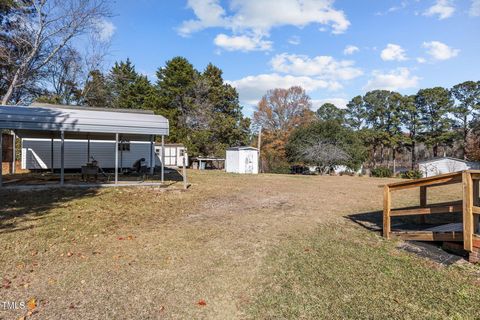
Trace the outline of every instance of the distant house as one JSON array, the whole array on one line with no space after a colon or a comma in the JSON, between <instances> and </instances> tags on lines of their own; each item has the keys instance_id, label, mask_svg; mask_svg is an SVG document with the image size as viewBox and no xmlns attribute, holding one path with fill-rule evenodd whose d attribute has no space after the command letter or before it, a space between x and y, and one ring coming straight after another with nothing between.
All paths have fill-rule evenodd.
<instances>
[{"instance_id":1,"label":"distant house","mask_svg":"<svg viewBox=\"0 0 480 320\"><path fill-rule=\"evenodd\" d=\"M419 169L422 173L424 177L429 177L439 175L441 174L474 169L480 169L480 162L473 162L451 157L440 157L422 161L418 162Z\"/></svg>"}]
</instances>

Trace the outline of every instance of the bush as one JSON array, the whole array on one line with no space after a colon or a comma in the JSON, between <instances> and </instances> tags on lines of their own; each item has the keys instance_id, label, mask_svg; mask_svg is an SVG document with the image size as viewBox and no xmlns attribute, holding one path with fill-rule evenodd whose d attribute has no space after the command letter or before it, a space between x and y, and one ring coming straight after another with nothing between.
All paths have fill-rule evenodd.
<instances>
[{"instance_id":1,"label":"bush","mask_svg":"<svg viewBox=\"0 0 480 320\"><path fill-rule=\"evenodd\" d=\"M272 166L269 171L270 173L283 174L288 174L292 173L291 167L288 163L284 163L280 162L282 163L277 163L273 165Z\"/></svg>"},{"instance_id":2,"label":"bush","mask_svg":"<svg viewBox=\"0 0 480 320\"><path fill-rule=\"evenodd\" d=\"M419 170L409 170L405 172L403 172L401 173L401 177L405 179L417 179L422 178L423 175L421 171Z\"/></svg>"},{"instance_id":3,"label":"bush","mask_svg":"<svg viewBox=\"0 0 480 320\"><path fill-rule=\"evenodd\" d=\"M371 169L371 176L374 177L384 178L385 177L392 177L393 173L393 172L390 168L386 167L379 167Z\"/></svg>"}]
</instances>

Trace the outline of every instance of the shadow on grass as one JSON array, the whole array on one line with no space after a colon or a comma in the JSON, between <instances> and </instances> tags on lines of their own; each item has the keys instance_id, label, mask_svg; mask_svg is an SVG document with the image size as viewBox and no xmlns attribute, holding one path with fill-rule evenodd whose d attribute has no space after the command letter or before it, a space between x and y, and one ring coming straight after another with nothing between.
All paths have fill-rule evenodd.
<instances>
[{"instance_id":1,"label":"shadow on grass","mask_svg":"<svg viewBox=\"0 0 480 320\"><path fill-rule=\"evenodd\" d=\"M450 265L464 259L461 252L456 252L453 254L442 249L442 242L403 241L397 247L397 248L444 265ZM439 214L437 215L430 215L426 218L425 223L419 223L418 216L392 217L392 229L413 230L420 230L437 225L449 223L455 223L461 221L461 214ZM381 235L383 227L383 211L373 211L348 215L344 217L368 230Z\"/></svg>"},{"instance_id":2,"label":"shadow on grass","mask_svg":"<svg viewBox=\"0 0 480 320\"><path fill-rule=\"evenodd\" d=\"M95 196L98 192L98 188L93 187L91 188L52 189L29 191L5 190L0 190L0 234L24 230L30 229L34 226L19 227L24 221L29 220L43 218L52 209L62 204L78 198L91 197Z\"/></svg>"}]
</instances>

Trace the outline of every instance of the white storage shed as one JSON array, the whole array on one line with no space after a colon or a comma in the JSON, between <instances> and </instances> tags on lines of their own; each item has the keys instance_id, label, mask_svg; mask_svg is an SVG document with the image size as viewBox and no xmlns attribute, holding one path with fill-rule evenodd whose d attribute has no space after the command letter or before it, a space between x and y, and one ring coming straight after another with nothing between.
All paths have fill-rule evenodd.
<instances>
[{"instance_id":1,"label":"white storage shed","mask_svg":"<svg viewBox=\"0 0 480 320\"><path fill-rule=\"evenodd\" d=\"M185 156L185 164L188 166L189 161L185 146L182 144L170 143L172 144L165 144L164 147L165 153L164 158L165 166L170 167L183 167L183 159ZM160 158L161 160L161 155L162 145L155 145L155 152L157 156L158 162Z\"/></svg>"},{"instance_id":2,"label":"white storage shed","mask_svg":"<svg viewBox=\"0 0 480 320\"><path fill-rule=\"evenodd\" d=\"M225 168L226 172L232 173L249 174L258 174L258 160L259 153L257 148L249 147L234 147L226 150L226 155Z\"/></svg>"},{"instance_id":3,"label":"white storage shed","mask_svg":"<svg viewBox=\"0 0 480 320\"><path fill-rule=\"evenodd\" d=\"M418 163L419 169L422 173L424 177L430 177L442 174L456 172L465 170L480 169L480 163L468 161L456 158L450 157L442 157L421 161Z\"/></svg>"}]
</instances>

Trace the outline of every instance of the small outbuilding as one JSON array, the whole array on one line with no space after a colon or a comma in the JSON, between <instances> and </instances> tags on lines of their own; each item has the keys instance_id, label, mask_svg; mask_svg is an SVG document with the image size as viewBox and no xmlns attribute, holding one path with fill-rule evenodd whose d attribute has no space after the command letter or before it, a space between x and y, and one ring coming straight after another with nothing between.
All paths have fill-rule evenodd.
<instances>
[{"instance_id":1,"label":"small outbuilding","mask_svg":"<svg viewBox=\"0 0 480 320\"><path fill-rule=\"evenodd\" d=\"M258 149L253 147L233 147L226 150L226 155L225 168L226 172L232 173L249 174L258 174L258 170L259 154Z\"/></svg>"},{"instance_id":2,"label":"small outbuilding","mask_svg":"<svg viewBox=\"0 0 480 320\"><path fill-rule=\"evenodd\" d=\"M456 158L450 157L441 157L437 158L434 158L418 162L419 169L422 173L424 177L429 177L436 176L441 174L457 172L467 170L473 170L480 169L480 163L476 162L468 161Z\"/></svg>"}]
</instances>

